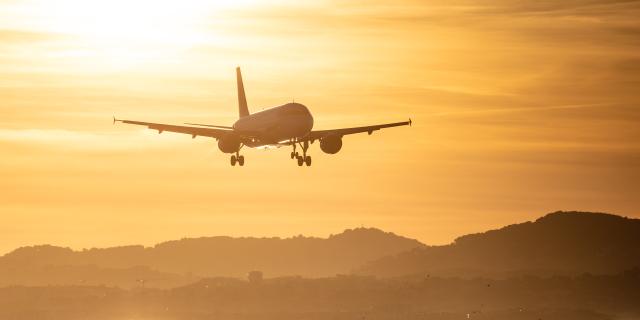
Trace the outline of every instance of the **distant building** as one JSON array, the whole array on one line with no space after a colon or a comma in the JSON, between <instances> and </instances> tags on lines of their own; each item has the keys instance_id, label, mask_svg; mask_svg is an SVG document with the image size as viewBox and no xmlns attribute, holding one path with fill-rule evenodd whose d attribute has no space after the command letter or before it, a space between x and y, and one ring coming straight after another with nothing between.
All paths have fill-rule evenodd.
<instances>
[{"instance_id":1,"label":"distant building","mask_svg":"<svg viewBox=\"0 0 640 320\"><path fill-rule=\"evenodd\" d=\"M260 271L252 271L248 273L248 281L252 284L258 284L262 283L263 279L263 273Z\"/></svg>"}]
</instances>

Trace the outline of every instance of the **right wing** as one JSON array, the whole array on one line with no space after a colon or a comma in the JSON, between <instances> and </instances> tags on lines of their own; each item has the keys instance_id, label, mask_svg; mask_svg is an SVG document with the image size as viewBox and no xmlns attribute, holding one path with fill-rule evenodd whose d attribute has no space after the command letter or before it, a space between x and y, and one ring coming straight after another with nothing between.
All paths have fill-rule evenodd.
<instances>
[{"instance_id":1,"label":"right wing","mask_svg":"<svg viewBox=\"0 0 640 320\"><path fill-rule=\"evenodd\" d=\"M197 136L213 137L211 138L219 139L227 134L233 131L228 129L214 128L207 128L187 126L172 125L155 123L138 121L130 120L123 120L114 118L113 121L116 122L120 122L128 124L141 125L153 130L156 130L160 133L165 132L163 131L171 132L187 134L191 135L193 139Z\"/></svg>"},{"instance_id":2,"label":"right wing","mask_svg":"<svg viewBox=\"0 0 640 320\"><path fill-rule=\"evenodd\" d=\"M346 128L325 130L316 130L309 133L304 139L305 140L314 141L328 136L335 135L342 136L352 134L362 133L366 132L370 134L374 131L380 130L381 129L400 126L411 125L412 123L411 118L408 121L376 125L359 127Z\"/></svg>"}]
</instances>

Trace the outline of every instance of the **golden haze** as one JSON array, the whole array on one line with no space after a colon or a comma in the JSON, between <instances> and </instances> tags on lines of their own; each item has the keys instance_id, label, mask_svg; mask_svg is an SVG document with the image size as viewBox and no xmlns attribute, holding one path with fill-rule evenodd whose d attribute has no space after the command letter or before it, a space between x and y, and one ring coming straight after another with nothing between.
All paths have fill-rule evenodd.
<instances>
[{"instance_id":1,"label":"golden haze","mask_svg":"<svg viewBox=\"0 0 640 320\"><path fill-rule=\"evenodd\" d=\"M358 1L347 4L336 1L155 1L5 1L0 1L0 228L2 253L26 244L51 243L77 248L132 243L150 243L185 236L216 235L326 235L359 225L374 226L419 239L427 244L447 243L458 235L537 217L552 210L604 211L639 217L640 121L638 86L640 78L639 4L602 1L572 6L572 2L491 0L481 5L470 1ZM231 124L236 117L234 66L242 65L251 110L295 100L311 108L318 129L414 119L414 126L345 138L343 151L332 157L313 146L314 167L298 168L288 158L288 151L246 150L247 167L231 168L212 140L152 132L129 126L111 126L111 116L167 123L196 122Z\"/></svg>"}]
</instances>

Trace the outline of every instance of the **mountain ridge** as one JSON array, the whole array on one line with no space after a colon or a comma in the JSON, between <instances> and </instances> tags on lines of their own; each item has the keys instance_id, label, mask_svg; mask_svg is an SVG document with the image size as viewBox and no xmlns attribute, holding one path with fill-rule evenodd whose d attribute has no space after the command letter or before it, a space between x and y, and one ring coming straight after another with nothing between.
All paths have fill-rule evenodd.
<instances>
[{"instance_id":1,"label":"mountain ridge","mask_svg":"<svg viewBox=\"0 0 640 320\"><path fill-rule=\"evenodd\" d=\"M248 272L256 270L263 272L265 277L298 276L307 278L330 277L339 274L348 274L381 277L428 276L471 278L475 277L502 278L525 275L540 276L569 276L587 273L598 274L612 274L640 267L640 233L640 220L611 214L569 211L556 211L534 220L509 225L493 230L460 236L448 245L428 246L418 241L373 228L354 228L325 238L296 236L286 238L272 237L246 237L212 236L165 241L149 247L135 245L77 250L49 245L21 247L0 257L0 285L50 285L83 283L116 285L126 287L137 286L139 280L150 280L150 285L169 287L188 283L207 277L224 277L245 278Z\"/></svg>"},{"instance_id":2,"label":"mountain ridge","mask_svg":"<svg viewBox=\"0 0 640 320\"><path fill-rule=\"evenodd\" d=\"M29 246L16 249L0 257L0 271L13 270L14 277L18 276L15 270L29 268L34 272L46 267L72 267L97 266L107 269L129 269L141 266L163 273L196 276L221 276L244 277L248 271L259 270L270 276L298 275L308 277L321 277L349 273L354 268L369 261L425 245L418 241L373 228L347 229L341 233L324 238L297 236L288 238L270 237L272 238L214 236L165 241L150 247L135 245L77 250L49 245ZM7 283L0 275L0 284Z\"/></svg>"},{"instance_id":3,"label":"mountain ridge","mask_svg":"<svg viewBox=\"0 0 640 320\"><path fill-rule=\"evenodd\" d=\"M461 236L448 245L419 248L371 262L356 271L359 274L387 277L421 273L448 276L462 276L473 277L477 276L498 277L529 274L538 275L567 275L587 272L599 274L609 274L623 271L640 265L640 248L634 244L640 243L640 220L611 214L590 212L566 211L556 211L535 220L506 226L498 229Z\"/></svg>"}]
</instances>

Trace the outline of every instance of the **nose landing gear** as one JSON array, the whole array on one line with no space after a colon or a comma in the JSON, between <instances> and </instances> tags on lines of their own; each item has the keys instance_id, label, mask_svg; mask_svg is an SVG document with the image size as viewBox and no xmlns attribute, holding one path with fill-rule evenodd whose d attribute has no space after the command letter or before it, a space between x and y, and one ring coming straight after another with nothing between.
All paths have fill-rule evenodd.
<instances>
[{"instance_id":1,"label":"nose landing gear","mask_svg":"<svg viewBox=\"0 0 640 320\"><path fill-rule=\"evenodd\" d=\"M300 155L296 150L296 145L295 141L292 145L293 145L293 150L290 155L292 159L296 158L298 166L303 166L303 164L306 164L306 166L311 166L312 160L311 161L311 156L307 155L307 151L309 147L309 141L305 141L301 143L298 143L302 149L304 154Z\"/></svg>"},{"instance_id":2,"label":"nose landing gear","mask_svg":"<svg viewBox=\"0 0 640 320\"><path fill-rule=\"evenodd\" d=\"M240 166L243 166L245 161L245 159L243 155L239 155L239 152L236 152L236 154L231 156L230 160L230 164L235 167L236 163Z\"/></svg>"}]
</instances>

